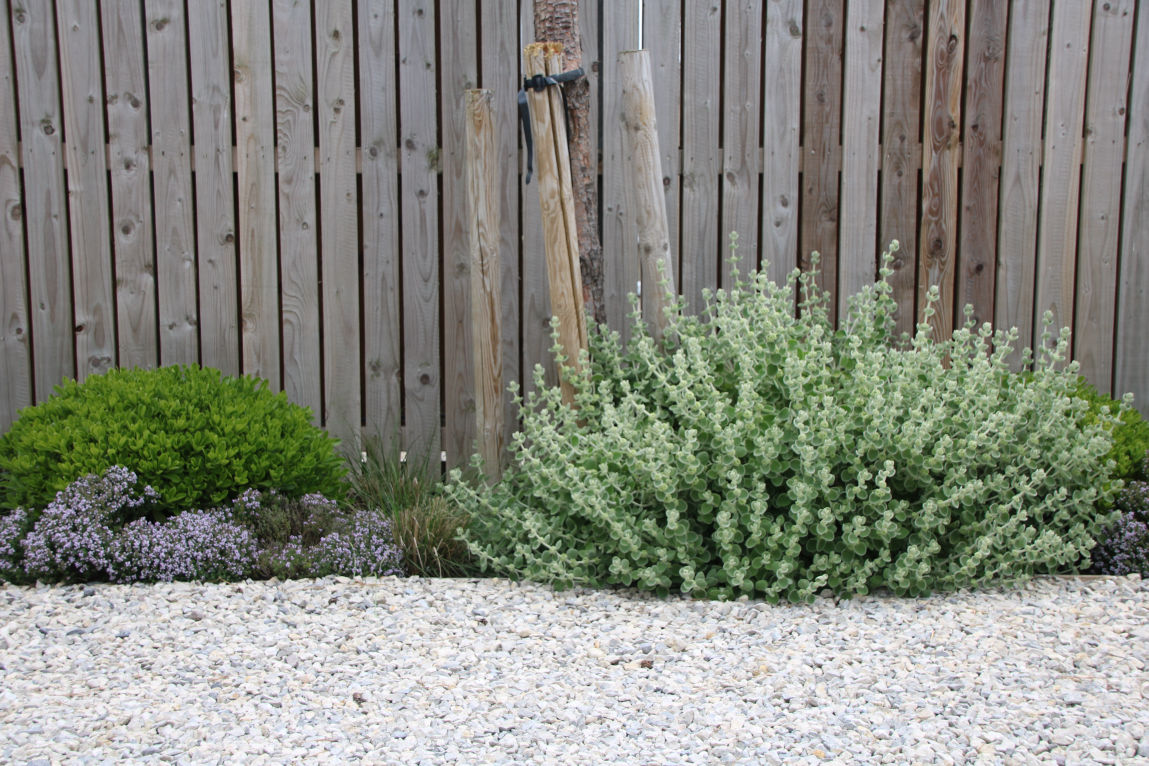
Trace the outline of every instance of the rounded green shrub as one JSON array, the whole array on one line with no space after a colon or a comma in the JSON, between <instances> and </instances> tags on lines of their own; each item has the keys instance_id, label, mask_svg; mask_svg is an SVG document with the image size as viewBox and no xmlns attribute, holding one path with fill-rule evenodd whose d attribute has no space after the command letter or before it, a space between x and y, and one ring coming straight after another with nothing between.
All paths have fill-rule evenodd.
<instances>
[{"instance_id":1,"label":"rounded green shrub","mask_svg":"<svg viewBox=\"0 0 1149 766\"><path fill-rule=\"evenodd\" d=\"M158 519L191 509L217 507L249 488L277 491L292 498L315 491L337 499L345 494L345 461L336 449L337 441L311 423L309 410L289 402L285 393L273 394L264 381L251 377L224 377L218 370L193 366L114 370L79 383L70 380L57 387L53 397L22 411L8 433L0 438L0 508L43 509L59 491L80 477L99 474L114 465L128 466L159 494L150 514Z\"/></svg>"},{"instance_id":2,"label":"rounded green shrub","mask_svg":"<svg viewBox=\"0 0 1149 766\"><path fill-rule=\"evenodd\" d=\"M1137 478L1146 454L1149 450L1149 424L1136 409L1097 391L1085 378L1080 377L1074 395L1089 403L1088 422L1098 422L1101 411L1105 410L1113 418L1112 433L1114 444L1108 456L1115 464L1113 476L1125 480Z\"/></svg>"},{"instance_id":3,"label":"rounded green shrub","mask_svg":"<svg viewBox=\"0 0 1149 766\"><path fill-rule=\"evenodd\" d=\"M697 318L675 311L661 343L639 326L624 352L615 333L598 332L580 373L564 370L576 389L573 407L535 371L536 390L519 402L523 425L512 445L513 464L496 485L464 482L456 471L446 492L470 520L461 535L481 566L498 574L568 586L622 586L724 599L745 596L806 601L826 587L843 596L887 588L898 594L917 595L1086 565L1097 534L1112 516L1098 512L1121 486L1110 480L1113 417L1106 409L1089 418L1087 403L1076 397L1076 363L1065 364L1069 331L1054 339L1047 327L1031 379L1011 374L1009 360L1017 334L967 324L939 343L924 321L913 338L894 339L888 253L883 260L883 279L854 298L836 331L812 275L795 273L781 288L759 273L707 298L707 309ZM803 295L795 317L795 286L800 282ZM934 289L926 313L927 322L938 295Z\"/></svg>"}]
</instances>

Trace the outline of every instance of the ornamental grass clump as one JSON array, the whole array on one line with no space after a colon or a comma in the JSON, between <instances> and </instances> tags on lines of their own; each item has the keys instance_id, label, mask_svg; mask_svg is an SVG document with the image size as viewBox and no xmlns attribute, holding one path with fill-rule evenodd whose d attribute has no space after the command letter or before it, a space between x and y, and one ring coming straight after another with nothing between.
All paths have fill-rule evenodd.
<instances>
[{"instance_id":1,"label":"ornamental grass clump","mask_svg":"<svg viewBox=\"0 0 1149 766\"><path fill-rule=\"evenodd\" d=\"M471 517L462 537L484 570L565 586L623 586L725 599L744 594L767 599L809 600L824 587L843 597L885 587L898 594L917 595L1085 565L1099 528L1113 516L1098 512L1120 487L1109 480L1112 415L1106 410L1086 419L1087 404L1074 396L1076 364L1065 364L1068 330L1053 339L1046 317L1046 330L1029 379L1011 374L1007 362L1018 334L967 324L939 343L923 321L913 338L895 339L888 252L878 282L850 300L848 313L835 331L813 274L792 274L783 287L754 272L730 290L706 295L706 308L697 318L676 310L661 345L652 339L635 313L636 333L624 352L616 334L598 330L580 374L563 365L576 391L574 407L563 404L560 388L544 386L541 367L534 371L538 389L519 401L523 427L512 443L513 465L494 487L452 479L448 496ZM931 289L925 321L939 298ZM794 313L796 287L803 298Z\"/></svg>"}]
</instances>

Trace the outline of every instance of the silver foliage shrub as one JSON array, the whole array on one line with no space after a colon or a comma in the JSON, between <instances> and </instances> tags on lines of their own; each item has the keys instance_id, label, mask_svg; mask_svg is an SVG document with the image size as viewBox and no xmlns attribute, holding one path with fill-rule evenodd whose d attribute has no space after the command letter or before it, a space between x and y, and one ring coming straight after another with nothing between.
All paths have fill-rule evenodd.
<instances>
[{"instance_id":1,"label":"silver foliage shrub","mask_svg":"<svg viewBox=\"0 0 1149 766\"><path fill-rule=\"evenodd\" d=\"M1071 395L1077 383L1076 363L1066 364L1068 329L1053 338L1047 316L1045 331L1029 376L1011 375L1007 361L1018 335L968 323L939 343L923 321L914 337L893 338L889 254L885 253L880 280L850 300L848 313L835 332L812 274L793 273L783 287L754 272L730 290L710 294L699 318L676 311L663 344L640 328L624 352L615 333L598 330L580 375L563 367L576 386L576 407L565 406L558 387L544 387L541 367L534 371L538 390L518 401L524 425L512 444L513 464L501 481L490 487L454 476L447 493L471 518L461 537L484 569L498 574L568 586L623 586L725 599L744 594L768 599L807 600L826 587L843 596L885 587L898 594L918 595L1087 565L1096 534L1113 516L1102 512L1119 488L1104 457L1112 444L1105 422L1085 422L1085 403ZM934 290L925 312L927 321L938 298Z\"/></svg>"}]
</instances>

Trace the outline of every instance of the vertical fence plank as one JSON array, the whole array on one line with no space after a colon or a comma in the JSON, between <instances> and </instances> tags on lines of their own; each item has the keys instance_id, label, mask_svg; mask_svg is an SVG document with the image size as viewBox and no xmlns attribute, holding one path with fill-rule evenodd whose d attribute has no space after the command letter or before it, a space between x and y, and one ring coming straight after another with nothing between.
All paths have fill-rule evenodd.
<instances>
[{"instance_id":1,"label":"vertical fence plank","mask_svg":"<svg viewBox=\"0 0 1149 766\"><path fill-rule=\"evenodd\" d=\"M401 445L402 401L400 273L397 81L395 67L395 8L393 4L359 0L358 13L360 142L363 148L362 187L364 341L366 353L365 385L367 436L379 439L387 453L398 454Z\"/></svg>"},{"instance_id":2,"label":"vertical fence plank","mask_svg":"<svg viewBox=\"0 0 1149 766\"><path fill-rule=\"evenodd\" d=\"M636 292L640 278L637 250L637 234L633 213L628 209L625 188L626 182L618 53L623 51L637 49L639 40L639 0L619 0L604 7L602 51L603 63L602 149L603 175L601 205L605 311L608 324L621 333L624 342L629 339L631 330L629 294Z\"/></svg>"},{"instance_id":3,"label":"vertical fence plank","mask_svg":"<svg viewBox=\"0 0 1149 766\"><path fill-rule=\"evenodd\" d=\"M929 321L936 340L948 339L952 335L954 310L954 274L956 257L958 204L958 159L961 118L961 93L965 31L965 0L942 0L935 6L931 6L928 21L926 87L923 107L924 111L922 217L919 240L918 309L925 308L927 291L936 285L941 299L934 305L935 313Z\"/></svg>"},{"instance_id":4,"label":"vertical fence plank","mask_svg":"<svg viewBox=\"0 0 1149 766\"><path fill-rule=\"evenodd\" d=\"M471 339L471 253L467 215L467 189L465 173L466 125L466 90L477 87L479 78L477 41L474 33L477 23L475 3L471 0L442 0L440 4L439 35L441 54L440 104L442 141L441 162L443 290L444 397L445 427L443 446L449 468L467 464L475 446L475 388L473 350Z\"/></svg>"},{"instance_id":5,"label":"vertical fence plank","mask_svg":"<svg viewBox=\"0 0 1149 766\"><path fill-rule=\"evenodd\" d=\"M8 64L12 59L10 18L7 13L0 13L0 392L0 434L5 433L14 421L20 409L32 404L32 385L28 310L26 297L28 284L25 260L23 223L25 207L20 188L14 73Z\"/></svg>"},{"instance_id":6,"label":"vertical fence plank","mask_svg":"<svg viewBox=\"0 0 1149 766\"><path fill-rule=\"evenodd\" d=\"M329 432L342 441L346 452L358 453L362 445L360 310L358 211L359 207L356 171L356 96L354 76L354 31L351 0L331 0L318 7L315 19L316 91L320 161L320 239L324 349L324 422Z\"/></svg>"},{"instance_id":7,"label":"vertical fence plank","mask_svg":"<svg viewBox=\"0 0 1149 766\"><path fill-rule=\"evenodd\" d=\"M845 12L842 0L811 0L807 7L805 55L805 80L803 130L803 152L800 263L803 270L809 270L811 253L817 251L821 256L817 283L824 290L836 294L839 220L839 172L841 155L839 141L841 113L842 55L844 16ZM831 301L828 308L833 322L836 317L836 303Z\"/></svg>"},{"instance_id":8,"label":"vertical fence plank","mask_svg":"<svg viewBox=\"0 0 1149 766\"><path fill-rule=\"evenodd\" d=\"M1040 213L1039 218L1035 324L1039 325L1046 310L1052 312L1054 333L1063 326L1072 326L1075 288L1076 238L1080 189L1080 165L1083 149L1082 130L1091 15L1089 3L1060 3L1053 5L1050 36L1048 81Z\"/></svg>"},{"instance_id":9,"label":"vertical fence plank","mask_svg":"<svg viewBox=\"0 0 1149 766\"><path fill-rule=\"evenodd\" d=\"M845 34L840 243L836 300L840 319L846 316L848 298L874 282L877 270L878 210L878 173L882 76L883 24L883 0L867 0L851 4Z\"/></svg>"},{"instance_id":10,"label":"vertical fence plank","mask_svg":"<svg viewBox=\"0 0 1149 766\"><path fill-rule=\"evenodd\" d=\"M922 155L920 136L920 98L924 28L924 0L891 0L887 4L883 77L883 117L880 225L880 247L885 248L893 240L898 240L900 248L891 265L893 273L889 279L897 306L895 320L897 333L912 333L916 322L916 291L918 184Z\"/></svg>"},{"instance_id":11,"label":"vertical fence plank","mask_svg":"<svg viewBox=\"0 0 1149 766\"><path fill-rule=\"evenodd\" d=\"M972 319L978 324L993 321L995 266L997 259L997 218L999 173L1001 165L1001 133L1005 47L1007 27L1007 5L993 0L972 0L969 9L969 49L965 88L963 160L956 296L957 324L964 323L962 312L966 305L973 305Z\"/></svg>"},{"instance_id":12,"label":"vertical fence plank","mask_svg":"<svg viewBox=\"0 0 1149 766\"><path fill-rule=\"evenodd\" d=\"M110 265L111 253L104 119L104 91L101 79L99 21L95 5L79 0L57 0L57 30L61 67L61 94L64 116L67 192L73 279L76 374L80 382L89 375L107 372L116 362L114 302Z\"/></svg>"},{"instance_id":13,"label":"vertical fence plank","mask_svg":"<svg viewBox=\"0 0 1149 766\"><path fill-rule=\"evenodd\" d=\"M679 202L680 148L682 33L681 3L676 0L646 0L643 18L643 47L649 51L652 73L656 114L671 255L673 283L680 285L681 249L679 239Z\"/></svg>"},{"instance_id":14,"label":"vertical fence plank","mask_svg":"<svg viewBox=\"0 0 1149 766\"><path fill-rule=\"evenodd\" d=\"M226 0L216 0L197 5L196 12L188 15L193 123L199 291L199 315L202 364L232 376L240 372L239 355L237 272L235 245L235 210L233 181L231 77Z\"/></svg>"},{"instance_id":15,"label":"vertical fence plank","mask_svg":"<svg viewBox=\"0 0 1149 766\"><path fill-rule=\"evenodd\" d=\"M690 312L699 312L703 306L702 291L718 287L718 258L726 256L725 243L719 242L718 176L720 167L719 140L719 95L720 90L721 8L720 0L693 0L685 5L683 51L683 96L681 226L681 290Z\"/></svg>"},{"instance_id":16,"label":"vertical fence plank","mask_svg":"<svg viewBox=\"0 0 1149 766\"><path fill-rule=\"evenodd\" d=\"M198 314L196 299L196 264L190 138L190 104L187 62L188 53L183 3L179 0L156 0L145 5L147 35L148 101L151 129L152 185L159 323L159 364L192 364L199 361Z\"/></svg>"},{"instance_id":17,"label":"vertical fence plank","mask_svg":"<svg viewBox=\"0 0 1149 766\"><path fill-rule=\"evenodd\" d=\"M1011 5L1005 93L1005 114L1003 122L1003 153L998 216L1000 224L995 292L994 325L1003 329L1018 328L1018 348L1030 346L1033 341L1033 318L1038 206L1046 50L1048 37L1049 0L1020 0ZM1014 367L1019 366L1020 355L1016 352L1013 356Z\"/></svg>"},{"instance_id":18,"label":"vertical fence plank","mask_svg":"<svg viewBox=\"0 0 1149 766\"><path fill-rule=\"evenodd\" d=\"M1149 345L1145 341L1144 328L1149 327L1149 164L1144 161L1149 148L1149 24L1149 14L1142 8L1137 16L1133 59L1130 66L1131 80L1128 115L1128 147L1122 207L1122 226L1113 391L1120 396L1129 391L1134 394L1135 404L1143 416L1149 418Z\"/></svg>"},{"instance_id":19,"label":"vertical fence plank","mask_svg":"<svg viewBox=\"0 0 1149 766\"><path fill-rule=\"evenodd\" d=\"M497 204L500 214L497 250L500 254L501 362L504 385L503 395L504 429L502 444L510 444L511 436L517 428L513 399L505 385L512 381L522 382L519 335L520 327L520 262L519 193L521 182L518 172L518 124L516 120L516 93L520 85L519 19L512 3L480 3L481 53L480 69L483 88L492 91L497 166L500 170L497 180L500 198ZM594 60L597 51L586 48L584 35L584 64Z\"/></svg>"},{"instance_id":20,"label":"vertical fence plank","mask_svg":"<svg viewBox=\"0 0 1149 766\"><path fill-rule=\"evenodd\" d=\"M278 254L276 240L274 144L275 121L272 77L270 11L266 2L232 5L232 34L237 153L239 248L242 368L244 373L267 379L273 391L281 390L280 378Z\"/></svg>"},{"instance_id":21,"label":"vertical fence plank","mask_svg":"<svg viewBox=\"0 0 1149 766\"><path fill-rule=\"evenodd\" d=\"M761 234L761 260L765 263L768 277L780 285L798 264L798 203L800 192L799 174L801 130L803 4L798 0L772 0L766 5L764 67L765 94L762 104L764 169L763 174L763 216Z\"/></svg>"},{"instance_id":22,"label":"vertical fence plank","mask_svg":"<svg viewBox=\"0 0 1149 766\"><path fill-rule=\"evenodd\" d=\"M149 135L147 122L143 24L140 3L120 1L101 4L104 37L109 157L112 192L112 225L115 253L117 336L120 366L154 367L157 363L156 292L149 153Z\"/></svg>"},{"instance_id":23,"label":"vertical fence plank","mask_svg":"<svg viewBox=\"0 0 1149 766\"><path fill-rule=\"evenodd\" d=\"M21 144L24 168L26 233L29 258L29 288L34 349L33 364L36 402L48 398L59 382L75 376L73 343L71 271L64 180L62 140L64 124L61 114L59 77L57 68L54 9L49 2L31 8L18 6L11 9L14 54L18 92Z\"/></svg>"},{"instance_id":24,"label":"vertical fence plank","mask_svg":"<svg viewBox=\"0 0 1149 766\"><path fill-rule=\"evenodd\" d=\"M540 201L536 179L529 184L518 186L521 197L521 254L522 372L524 393L534 390L534 371L536 365L542 365L545 372L545 382L549 387L558 383L557 374L551 361L550 348L551 344L549 323L552 313L546 275L546 264ZM521 15L522 43L514 52L520 74L515 86L516 90L521 87L522 77L538 73L527 73L523 65L522 47L535 40L533 2L523 1L520 7ZM615 256L604 247L604 262ZM526 172L525 144L521 167ZM516 136L522 132L516 127Z\"/></svg>"},{"instance_id":25,"label":"vertical fence plank","mask_svg":"<svg viewBox=\"0 0 1149 766\"><path fill-rule=\"evenodd\" d=\"M723 85L724 113L723 117L722 206L721 232L724 239L737 231L741 273L757 267L759 255L759 187L761 168L760 139L763 6L754 0L733 0L726 5ZM730 261L724 257L720 265L720 285L729 288L734 280Z\"/></svg>"},{"instance_id":26,"label":"vertical fence plank","mask_svg":"<svg viewBox=\"0 0 1149 766\"><path fill-rule=\"evenodd\" d=\"M440 415L439 248L437 194L438 153L435 109L436 61L434 3L429 0L399 0L399 74L402 187L401 201L404 315L404 371L407 448L410 458L430 461L437 467L441 448Z\"/></svg>"},{"instance_id":27,"label":"vertical fence plank","mask_svg":"<svg viewBox=\"0 0 1149 766\"><path fill-rule=\"evenodd\" d=\"M1103 393L1112 390L1113 355L1119 236L1120 232L1121 168L1125 146L1125 125L1127 80L1113 73L1129 71L1135 4L1132 0L1112 0L1096 7L1092 28L1085 122L1085 142L1080 219L1077 233L1076 296L1073 343L1074 356L1081 365L1080 372Z\"/></svg>"},{"instance_id":28,"label":"vertical fence plank","mask_svg":"<svg viewBox=\"0 0 1149 766\"><path fill-rule=\"evenodd\" d=\"M283 387L290 400L311 410L313 423L321 423L322 411L316 196L315 174L314 87L311 56L313 45L311 10L308 5L290 0L275 0L272 9L279 243Z\"/></svg>"}]
</instances>

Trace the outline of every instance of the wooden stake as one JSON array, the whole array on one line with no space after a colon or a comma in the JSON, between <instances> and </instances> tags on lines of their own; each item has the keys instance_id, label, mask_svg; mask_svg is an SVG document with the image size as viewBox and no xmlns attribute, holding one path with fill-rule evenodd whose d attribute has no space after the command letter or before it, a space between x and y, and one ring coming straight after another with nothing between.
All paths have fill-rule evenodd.
<instances>
[{"instance_id":1,"label":"wooden stake","mask_svg":"<svg viewBox=\"0 0 1149 766\"><path fill-rule=\"evenodd\" d=\"M575 277L578 273L577 250L571 251L571 241L577 242L564 210L557 135L563 135L562 145L565 150L565 130L563 121L554 119L550 101L551 95L546 91L528 90L527 95L531 116L531 124L534 143L551 308L559 323L559 341L568 364L578 371L580 350L586 348L586 335L581 288L576 289ZM530 76L546 73L545 59L551 47L561 54L561 45L554 43L530 43L524 50L524 70ZM561 383L564 401L573 401L573 386L563 377Z\"/></svg>"},{"instance_id":2,"label":"wooden stake","mask_svg":"<svg viewBox=\"0 0 1149 766\"><path fill-rule=\"evenodd\" d=\"M649 53L645 50L620 52L618 58L622 87L622 103L623 131L630 176L626 185L628 201L635 213L641 266L643 315L652 337L661 341L667 324L667 312L674 304L676 293L674 283L665 198L662 182L662 172Z\"/></svg>"},{"instance_id":3,"label":"wooden stake","mask_svg":"<svg viewBox=\"0 0 1149 766\"><path fill-rule=\"evenodd\" d=\"M465 172L469 213L469 227L471 318L474 366L476 430L479 454L483 460L489 481L496 481L501 473L503 446L503 380L500 336L500 263L499 252L500 206L496 126L490 90L467 90L466 95L466 135Z\"/></svg>"}]
</instances>

